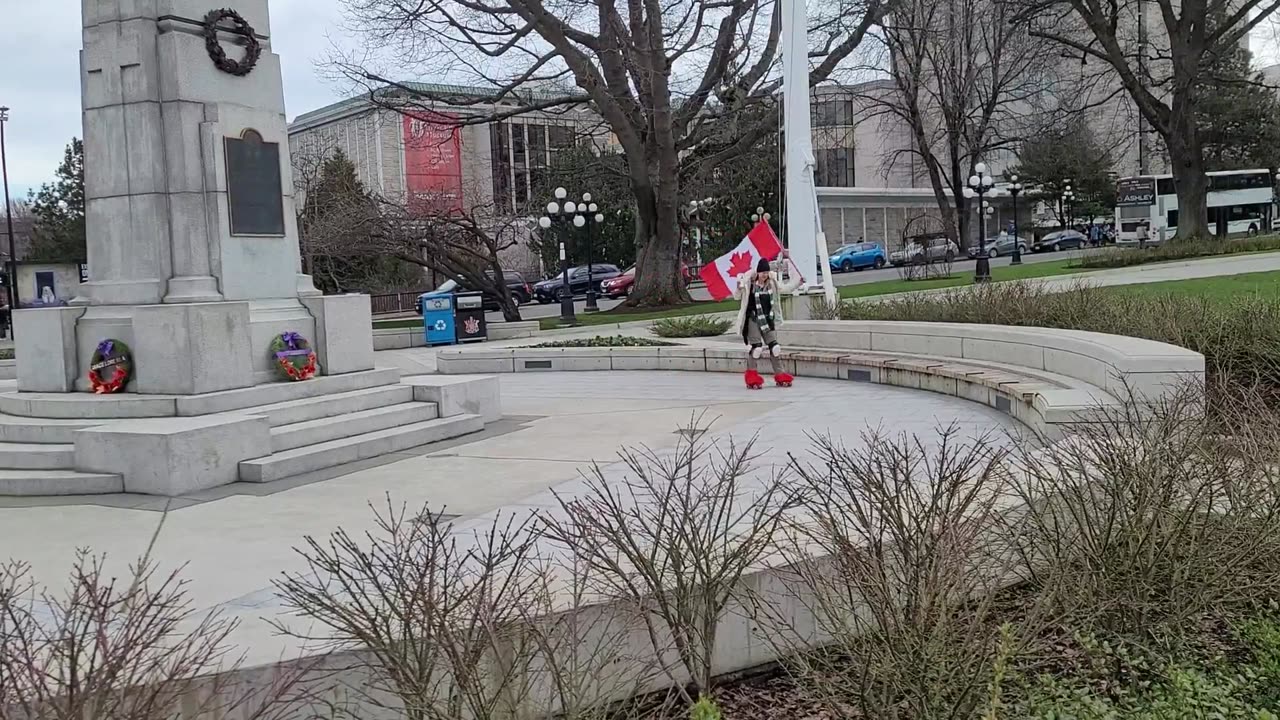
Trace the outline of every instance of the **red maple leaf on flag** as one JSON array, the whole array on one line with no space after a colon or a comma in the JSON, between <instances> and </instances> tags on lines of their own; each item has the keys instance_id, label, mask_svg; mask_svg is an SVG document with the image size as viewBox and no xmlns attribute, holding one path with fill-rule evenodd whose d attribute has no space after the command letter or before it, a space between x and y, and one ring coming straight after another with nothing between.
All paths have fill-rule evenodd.
<instances>
[{"instance_id":1,"label":"red maple leaf on flag","mask_svg":"<svg viewBox=\"0 0 1280 720\"><path fill-rule=\"evenodd\" d=\"M728 270L728 274L734 278L750 270L752 265L752 253L745 251L730 254L730 260Z\"/></svg>"}]
</instances>

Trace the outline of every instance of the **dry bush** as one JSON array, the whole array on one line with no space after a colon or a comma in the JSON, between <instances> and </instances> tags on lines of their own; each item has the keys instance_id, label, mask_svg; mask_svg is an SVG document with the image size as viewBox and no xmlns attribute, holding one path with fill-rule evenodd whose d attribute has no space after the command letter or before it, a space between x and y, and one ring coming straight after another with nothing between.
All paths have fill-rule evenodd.
<instances>
[{"instance_id":1,"label":"dry bush","mask_svg":"<svg viewBox=\"0 0 1280 720\"><path fill-rule=\"evenodd\" d=\"M1280 583L1280 468L1275 465L1280 447L1280 416L1257 401L1241 400L1229 417L1205 415L1202 388L1189 386L1156 400L1132 396L1119 408L1097 408L1098 421L1075 426L1073 436L1045 447L1021 446L1013 489L1027 510L1010 518L1010 528L1032 582L1068 616L1074 630L1097 630L1129 636L1177 637L1207 613L1240 608L1275 596Z\"/></svg>"},{"instance_id":2,"label":"dry bush","mask_svg":"<svg viewBox=\"0 0 1280 720\"><path fill-rule=\"evenodd\" d=\"M1205 355L1211 402L1215 411L1231 412L1229 406L1258 394L1280 407L1280 302L1260 297L1243 297L1229 300L1166 294L1143 294L1079 284L1065 290L1054 290L1037 281L993 283L926 295L906 295L875 302L843 302L835 313L840 319L978 323L1085 330L1150 339L1184 347Z\"/></svg>"},{"instance_id":3,"label":"dry bush","mask_svg":"<svg viewBox=\"0 0 1280 720\"><path fill-rule=\"evenodd\" d=\"M1072 265L1083 268L1120 268L1152 263L1222 255L1280 250L1280 236L1272 235L1224 240L1220 239L1181 241L1168 241L1147 249L1129 248L1114 248L1086 253Z\"/></svg>"},{"instance_id":4,"label":"dry bush","mask_svg":"<svg viewBox=\"0 0 1280 720\"><path fill-rule=\"evenodd\" d=\"M589 569L601 595L633 609L644 623L645 632L666 676L685 703L691 705L713 685L716 634L731 601L741 594L740 579L773 549L773 539L795 498L784 474L767 475L755 467L754 440L741 444L729 440L722 448L705 439L706 427L695 421L681 433L683 438L669 455L646 449L626 449L620 455L627 476L612 479L598 465L586 479L584 491L560 499L562 513L546 515L544 534L570 550L574 560Z\"/></svg>"},{"instance_id":5,"label":"dry bush","mask_svg":"<svg viewBox=\"0 0 1280 720\"><path fill-rule=\"evenodd\" d=\"M349 652L363 683L347 688L365 708L388 709L415 720L482 720L555 714L568 720L597 718L616 699L632 697L644 681L620 639L626 631L605 613L591 612L585 577L552 564L541 556L532 517L496 517L490 525L474 532L456 531L452 522L426 508L417 514L390 505L376 514L376 530L355 536L340 528L323 541L310 537L301 552L309 571L285 575L276 585L286 605L321 628L307 631L280 624L280 631L336 651Z\"/></svg>"},{"instance_id":6,"label":"dry bush","mask_svg":"<svg viewBox=\"0 0 1280 720\"><path fill-rule=\"evenodd\" d=\"M998 656L1004 651L996 619L998 594L1015 579L1010 564L1018 558L1000 551L1000 516L1007 502L1008 476L1003 451L985 439L962 443L955 427L941 430L935 446L914 437L889 437L869 431L860 446L846 447L824 437L816 441L816 460L795 466L803 481L804 508L791 530L797 552L794 602L805 607L814 624L813 633L787 624L791 619L774 612L772 639L791 643L786 662L799 681L840 715L891 719L971 718L986 699ZM1033 622L1026 618L1025 634L1034 635ZM821 649L805 649L816 641Z\"/></svg>"},{"instance_id":7,"label":"dry bush","mask_svg":"<svg viewBox=\"0 0 1280 720\"><path fill-rule=\"evenodd\" d=\"M0 720L161 720L234 715L245 720L266 719L299 699L291 696L305 667L276 671L267 684L254 687L237 684L235 678L240 662L227 640L237 623L214 612L197 613L178 572L159 574L147 554L129 568L129 575L120 580L107 574L103 558L80 550L62 590L38 586L29 566L15 560L0 568Z\"/></svg>"},{"instance_id":8,"label":"dry bush","mask_svg":"<svg viewBox=\"0 0 1280 720\"><path fill-rule=\"evenodd\" d=\"M322 626L317 632L304 632L281 625L281 632L324 645L330 650L353 651L365 662L367 685L351 689L363 704L376 708L391 707L413 720L496 717L500 708L519 700L506 695L521 673L523 656L503 655L507 643L520 641L507 631L532 599L533 587L521 577L532 554L532 539L513 517L470 540L453 534L451 524L428 509L416 515L389 505L376 515L377 530L366 535L352 535L340 528L324 541L309 537L299 552L308 564L308 572L286 574L276 585L285 605Z\"/></svg>"}]
</instances>

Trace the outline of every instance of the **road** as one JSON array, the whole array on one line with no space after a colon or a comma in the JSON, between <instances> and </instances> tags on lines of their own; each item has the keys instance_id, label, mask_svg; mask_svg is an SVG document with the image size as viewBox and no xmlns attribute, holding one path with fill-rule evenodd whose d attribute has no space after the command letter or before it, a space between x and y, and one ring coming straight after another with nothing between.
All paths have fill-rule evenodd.
<instances>
[{"instance_id":1,"label":"road","mask_svg":"<svg viewBox=\"0 0 1280 720\"><path fill-rule=\"evenodd\" d=\"M848 273L834 273L833 278L836 286L840 287L865 283L899 279L899 270L890 266L879 270L871 269ZM535 302L521 307L521 316L524 321L547 317L555 317L560 315L560 305L556 303L542 305ZM1023 256L1023 264L1029 264L1065 259L1079 255L1079 250L1057 253L1027 254ZM690 289L690 294L695 301L708 301L712 299L703 286L697 286ZM953 266L958 273L972 272L973 261L968 259L955 261ZM618 306L622 301L602 298L597 302L601 312ZM1000 257L990 261L993 267L1008 265L1012 259L1008 257ZM499 322L503 319L500 312L491 312L486 315L490 322ZM585 299L578 299L575 303L575 313L584 313Z\"/></svg>"}]
</instances>

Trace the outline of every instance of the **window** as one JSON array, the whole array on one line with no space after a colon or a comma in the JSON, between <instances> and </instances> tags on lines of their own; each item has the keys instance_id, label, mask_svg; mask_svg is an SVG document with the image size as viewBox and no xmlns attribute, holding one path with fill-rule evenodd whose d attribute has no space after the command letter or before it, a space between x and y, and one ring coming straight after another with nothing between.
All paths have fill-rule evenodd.
<instances>
[{"instance_id":1,"label":"window","mask_svg":"<svg viewBox=\"0 0 1280 720\"><path fill-rule=\"evenodd\" d=\"M574 146L574 128L567 126L551 126L549 129L549 146L554 149L569 148Z\"/></svg>"},{"instance_id":2,"label":"window","mask_svg":"<svg viewBox=\"0 0 1280 720\"><path fill-rule=\"evenodd\" d=\"M527 169L527 159L525 129L525 125L521 123L512 123L510 127L512 131L512 163L517 170Z\"/></svg>"},{"instance_id":3,"label":"window","mask_svg":"<svg viewBox=\"0 0 1280 720\"><path fill-rule=\"evenodd\" d=\"M490 125L491 161L494 202L497 206L509 211L514 209L512 205L509 127L506 123L497 122Z\"/></svg>"},{"instance_id":4,"label":"window","mask_svg":"<svg viewBox=\"0 0 1280 720\"><path fill-rule=\"evenodd\" d=\"M514 175L514 201L516 210L519 211L523 210L529 201L529 176L527 171L517 168Z\"/></svg>"},{"instance_id":5,"label":"window","mask_svg":"<svg viewBox=\"0 0 1280 720\"><path fill-rule=\"evenodd\" d=\"M852 100L825 100L814 102L811 106L811 114L813 125L817 127L832 127L852 125L853 113L853 105Z\"/></svg>"},{"instance_id":6,"label":"window","mask_svg":"<svg viewBox=\"0 0 1280 720\"><path fill-rule=\"evenodd\" d=\"M1157 181L1157 195L1176 195L1176 189L1172 178L1159 178Z\"/></svg>"},{"instance_id":7,"label":"window","mask_svg":"<svg viewBox=\"0 0 1280 720\"><path fill-rule=\"evenodd\" d=\"M1209 176L1209 191L1223 191L1264 188L1269 188L1271 180L1268 173L1258 173L1238 174L1218 176Z\"/></svg>"},{"instance_id":8,"label":"window","mask_svg":"<svg viewBox=\"0 0 1280 720\"><path fill-rule=\"evenodd\" d=\"M853 187L855 182L854 161L854 150L850 148L818 149L815 154L816 165L814 170L816 184L821 187Z\"/></svg>"},{"instance_id":9,"label":"window","mask_svg":"<svg viewBox=\"0 0 1280 720\"><path fill-rule=\"evenodd\" d=\"M1166 225L1170 228L1176 228L1178 223L1178 210L1171 210L1167 212L1167 221Z\"/></svg>"},{"instance_id":10,"label":"window","mask_svg":"<svg viewBox=\"0 0 1280 720\"><path fill-rule=\"evenodd\" d=\"M536 168L545 167L547 163L547 157L546 126L539 124L527 124L529 160L529 168Z\"/></svg>"}]
</instances>

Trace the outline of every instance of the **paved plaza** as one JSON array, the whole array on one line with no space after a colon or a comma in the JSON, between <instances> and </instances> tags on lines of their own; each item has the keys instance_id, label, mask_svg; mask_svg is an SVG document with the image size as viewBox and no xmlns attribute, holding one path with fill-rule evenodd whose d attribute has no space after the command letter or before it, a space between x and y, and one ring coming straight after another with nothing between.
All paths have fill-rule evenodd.
<instances>
[{"instance_id":1,"label":"paved plaza","mask_svg":"<svg viewBox=\"0 0 1280 720\"><path fill-rule=\"evenodd\" d=\"M1017 431L1013 420L978 404L926 392L829 380L801 379L795 387L747 391L735 374L662 372L601 372L502 375L504 419L474 436L265 485L236 484L174 500L136 495L0 500L0 545L8 556L29 561L40 581L58 583L81 546L106 554L118 570L141 553L163 518L155 555L165 570L185 564L191 592L201 607L220 606L243 621L237 637L251 652L250 660L272 661L284 649L263 621L277 606L269 581L282 570L301 567L293 548L308 535L324 535L339 526L358 532L372 526L369 503L429 504L432 510L480 522L493 510L549 508L554 502L551 490L572 493L583 469L600 462L609 477L618 477L617 451L624 446L647 446L659 451L672 448L693 417L702 417L716 437L759 438L761 473L785 464L788 453L803 457L810 447L808 433L828 433L852 445L868 427L929 436L941 425L960 423L966 435Z\"/></svg>"}]
</instances>

